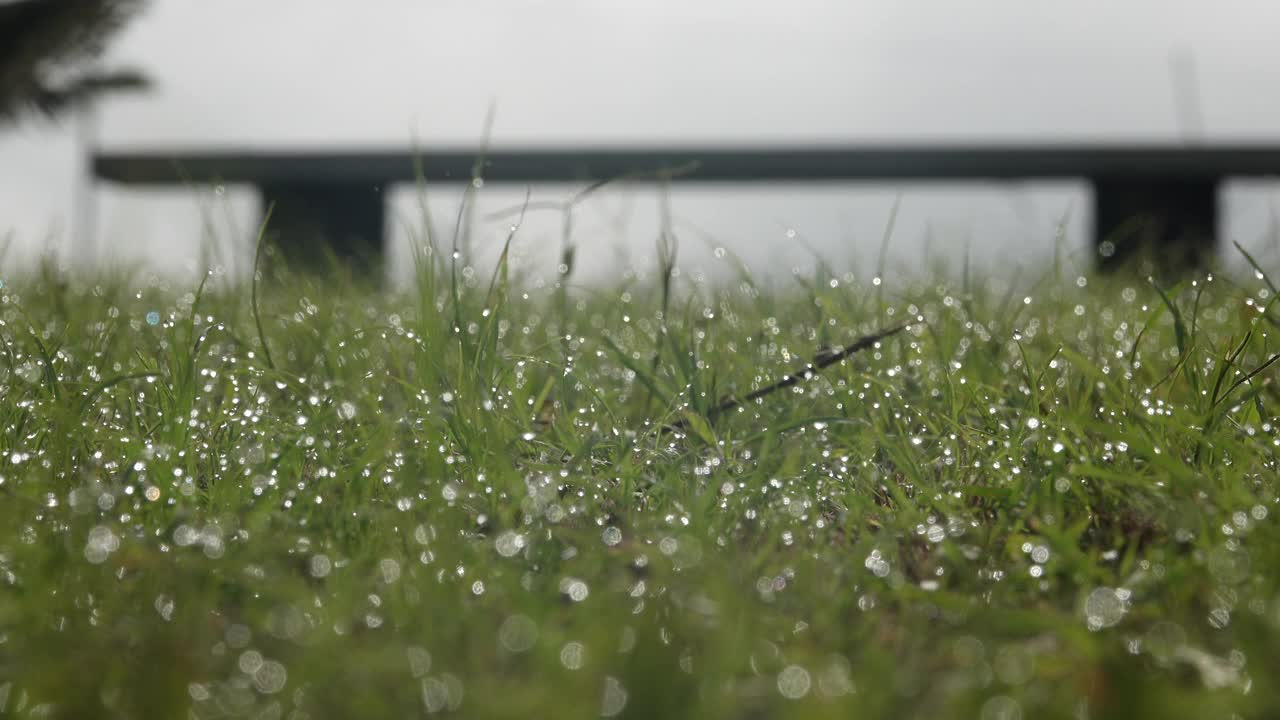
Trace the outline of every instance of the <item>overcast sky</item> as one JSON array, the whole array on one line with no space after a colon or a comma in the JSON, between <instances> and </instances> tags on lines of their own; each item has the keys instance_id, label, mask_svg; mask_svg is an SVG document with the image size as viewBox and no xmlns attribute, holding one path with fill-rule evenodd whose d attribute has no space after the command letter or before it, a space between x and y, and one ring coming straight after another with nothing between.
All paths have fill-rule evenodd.
<instances>
[{"instance_id":1,"label":"overcast sky","mask_svg":"<svg viewBox=\"0 0 1280 720\"><path fill-rule=\"evenodd\" d=\"M1118 139L1280 140L1280 43L1280 4L1259 0L1077 0L1073 2L874 0L332 0L156 0L114 45L109 61L143 67L158 84L146 97L112 99L101 109L100 142L107 148L376 145L407 146L413 133L425 144L475 141L491 100L497 107L494 143L735 140ZM674 210L723 244L763 263L789 259L795 245L780 242L790 228L841 264L860 264L873 250L896 192L906 192L893 254L902 261L921 253L926 225L934 229L931 251L947 255L971 241L980 257L1009 257L1033 265L1048 255L1057 217L1073 212L1072 242L1083 246L1082 184L1022 188L892 187L758 188L738 193L678 192ZM170 268L192 259L201 233L201 211L212 211L219 240L242 251L258 210L250 192L146 194L109 188L99 192L98 247L124 258L144 258ZM53 243L67 249L77 153L67 129L35 121L0 135L0 232L12 229L20 255ZM603 267L614 266L619 253L637 262L650 253L651 192L603 197L583 238ZM1256 184L1229 192L1228 234L1257 245L1275 188ZM1170 54L1194 58L1203 126L1175 111ZM550 226L531 228L524 250L533 257L554 244ZM404 190L392 198L397 209L411 208L414 199ZM512 189L489 198L494 207L520 196ZM538 188L544 198L564 197L570 188ZM689 239L688 257L697 258L701 241Z\"/></svg>"}]
</instances>

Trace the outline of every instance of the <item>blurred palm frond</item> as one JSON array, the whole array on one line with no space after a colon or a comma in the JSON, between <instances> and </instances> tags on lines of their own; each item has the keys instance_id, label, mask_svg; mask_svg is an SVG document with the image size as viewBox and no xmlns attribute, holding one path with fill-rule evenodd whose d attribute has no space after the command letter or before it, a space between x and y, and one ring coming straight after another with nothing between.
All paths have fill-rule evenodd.
<instances>
[{"instance_id":1,"label":"blurred palm frond","mask_svg":"<svg viewBox=\"0 0 1280 720\"><path fill-rule=\"evenodd\" d=\"M87 66L105 51L108 42L143 6L145 0L0 0L0 123L13 122L28 111L53 116L79 101L108 89L145 87L148 81L140 72L129 70L100 73L89 70Z\"/></svg>"}]
</instances>

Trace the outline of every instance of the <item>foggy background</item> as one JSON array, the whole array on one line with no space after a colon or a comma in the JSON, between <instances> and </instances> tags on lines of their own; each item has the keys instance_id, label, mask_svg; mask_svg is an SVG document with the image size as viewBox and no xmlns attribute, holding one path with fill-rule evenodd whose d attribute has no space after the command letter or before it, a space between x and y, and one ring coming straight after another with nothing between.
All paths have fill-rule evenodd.
<instances>
[{"instance_id":1,"label":"foggy background","mask_svg":"<svg viewBox=\"0 0 1280 720\"><path fill-rule=\"evenodd\" d=\"M105 64L139 66L156 82L149 94L108 98L99 108L98 143L107 149L408 147L413 136L423 145L478 144L489 105L497 108L492 144L825 141L1185 140L1189 142L1280 141L1280 48L1274 40L1280 6L1260 0L1140 0L1043 3L1016 1L830 0L331 0L157 0L113 45ZM1088 267L1090 206L1084 183L911 184L679 186L671 194L684 268L715 267L714 246L739 254L762 274L810 264L809 246L843 270L870 277L893 200L903 199L889 254L891 268L920 268L922 257L958 264L967 250L976 266L1041 268L1052 255L1059 221L1069 218L1061 246ZM11 239L6 266L49 252L73 264L136 263L168 273L193 268L204 241L234 273L246 272L259 209L255 194L243 187L156 192L99 185L92 243L74 236L73 207L81 160L70 116L58 123L35 119L0 133L0 235ZM604 192L575 215L580 278L604 280L629 264L653 264L657 199L652 188ZM1229 186L1222 256L1232 258L1231 239L1275 255L1269 224L1280 186L1257 181ZM514 247L530 268L554 268L559 251L559 217L543 213L527 221ZM391 274L407 278L407 227L419 223L418 198L410 186L390 192ZM433 185L427 197L443 231L451 224L458 189ZM480 213L520 203L524 188L491 185L480 193ZM1198 88L1189 109L1178 107L1171 56L1195 63L1180 87ZM509 222L501 220L477 231L478 253L493 252ZM533 187L534 201L567 199L579 186Z\"/></svg>"}]
</instances>

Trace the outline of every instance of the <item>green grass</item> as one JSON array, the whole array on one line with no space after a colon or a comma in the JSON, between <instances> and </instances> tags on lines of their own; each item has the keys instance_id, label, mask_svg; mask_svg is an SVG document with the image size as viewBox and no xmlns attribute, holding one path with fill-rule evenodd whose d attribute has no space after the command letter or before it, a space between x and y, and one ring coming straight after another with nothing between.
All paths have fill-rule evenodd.
<instances>
[{"instance_id":1,"label":"green grass","mask_svg":"<svg viewBox=\"0 0 1280 720\"><path fill-rule=\"evenodd\" d=\"M1130 277L1046 277L1026 293L1001 290L995 280L863 285L824 266L790 286L759 288L745 271L718 286L672 277L673 244L658 271L606 289L528 291L503 260L494 272L466 271L423 254L412 293L378 293L335 279L266 278L260 287L140 287L122 279L66 282L55 273L5 277L0 301L0 712L19 717L410 717L451 712L464 717L828 718L1267 717L1280 708L1280 519L1277 512L1277 318L1270 281L1199 277L1168 288ZM903 322L913 325L787 388L744 400L830 349Z\"/></svg>"}]
</instances>

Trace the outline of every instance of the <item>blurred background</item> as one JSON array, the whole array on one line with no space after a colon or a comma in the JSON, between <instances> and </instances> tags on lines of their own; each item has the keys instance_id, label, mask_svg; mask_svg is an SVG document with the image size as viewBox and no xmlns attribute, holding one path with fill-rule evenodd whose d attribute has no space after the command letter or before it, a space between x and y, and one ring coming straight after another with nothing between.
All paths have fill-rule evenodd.
<instances>
[{"instance_id":1,"label":"blurred background","mask_svg":"<svg viewBox=\"0 0 1280 720\"><path fill-rule=\"evenodd\" d=\"M489 106L494 106L493 145L695 142L831 142L1161 140L1204 144L1280 140L1280 48L1274 40L1280 5L1256 0L1085 0L1052 4L1005 0L942 3L919 0L333 0L322 3L297 0L153 0L112 40L101 64L140 68L153 84L146 92L105 96L91 117L75 111L50 119L33 112L0 127L0 235L10 238L4 264L26 263L46 252L75 267L136 263L165 274L195 270L203 242L231 273L247 273L260 207L254 192L242 187L155 191L100 184L87 196L82 162L86 144L111 149L323 148L479 144ZM1056 243L1088 268L1090 201L1083 182L1009 184L835 184L676 188L671 195L683 269L717 273L718 247L739 255L760 273L785 275L820 254L838 268L871 277L894 200L902 203L889 248L889 267L903 272L924 267L921 259L957 266L968 252L974 265L1035 270L1051 260ZM598 194L575 218L580 280L605 281L629 266L653 265L659 201L653 188L619 188ZM1232 239L1275 260L1278 184L1251 180L1226 189L1222 257L1237 265ZM397 281L408 278L408 237L421 220L416 189L402 186L390 194L390 272ZM560 250L560 216L531 215L514 248L534 272L555 267ZM524 188L490 186L480 193L481 214L520 203ZM496 251L509 219L478 227L475 262ZM458 187L428 187L428 201L438 217L449 217L458 203ZM534 200L564 200L579 186L532 187Z\"/></svg>"}]
</instances>

